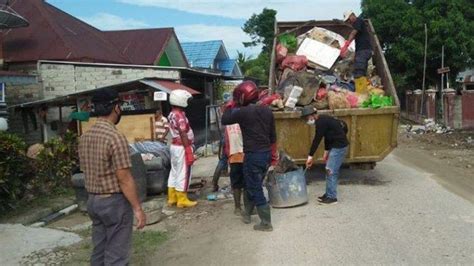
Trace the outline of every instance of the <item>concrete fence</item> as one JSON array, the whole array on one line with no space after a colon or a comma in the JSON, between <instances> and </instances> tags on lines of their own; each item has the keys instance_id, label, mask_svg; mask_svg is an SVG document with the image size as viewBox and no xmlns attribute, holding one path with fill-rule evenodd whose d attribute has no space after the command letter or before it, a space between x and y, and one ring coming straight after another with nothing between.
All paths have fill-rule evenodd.
<instances>
[{"instance_id":1,"label":"concrete fence","mask_svg":"<svg viewBox=\"0 0 474 266\"><path fill-rule=\"evenodd\" d=\"M425 119L430 119L437 120L437 111L442 105L443 109L439 111L440 115L442 112L442 119L438 122L441 122L447 126L457 129L474 129L474 91L468 90L463 90L459 96L455 90L451 89L444 90L442 99L443 104L438 103L437 91L431 89L425 91L424 96L421 90L412 91L408 89L405 93L405 104L406 108L405 115L406 119L419 123L423 123Z\"/></svg>"}]
</instances>

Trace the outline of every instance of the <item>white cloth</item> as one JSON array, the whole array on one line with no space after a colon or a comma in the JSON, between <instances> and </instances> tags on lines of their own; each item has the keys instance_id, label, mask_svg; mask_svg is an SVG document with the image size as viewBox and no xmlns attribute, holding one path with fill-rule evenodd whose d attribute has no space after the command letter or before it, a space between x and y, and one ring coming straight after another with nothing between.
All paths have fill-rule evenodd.
<instances>
[{"instance_id":1,"label":"white cloth","mask_svg":"<svg viewBox=\"0 0 474 266\"><path fill-rule=\"evenodd\" d=\"M242 133L239 124L234 124L226 126L226 132L228 141L229 149L229 156L235 154L239 153L243 153L243 142Z\"/></svg>"},{"instance_id":2,"label":"white cloth","mask_svg":"<svg viewBox=\"0 0 474 266\"><path fill-rule=\"evenodd\" d=\"M179 145L170 145L171 164L171 168L168 181L168 187L174 187L177 191L182 192L186 192L189 188L190 183L191 179L191 167L186 165L185 154L185 150L183 146Z\"/></svg>"}]
</instances>

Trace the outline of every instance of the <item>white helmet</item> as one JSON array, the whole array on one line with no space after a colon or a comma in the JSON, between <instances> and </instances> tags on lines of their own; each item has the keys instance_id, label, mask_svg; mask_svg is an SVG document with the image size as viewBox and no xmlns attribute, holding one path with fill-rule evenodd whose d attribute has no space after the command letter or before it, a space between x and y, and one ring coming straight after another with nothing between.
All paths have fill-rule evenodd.
<instances>
[{"instance_id":1,"label":"white helmet","mask_svg":"<svg viewBox=\"0 0 474 266\"><path fill-rule=\"evenodd\" d=\"M188 91L180 89L176 89L178 90L173 90L170 94L170 103L172 106L176 106L180 107L185 108L188 106L188 100L193 98L192 97L192 96Z\"/></svg>"},{"instance_id":2,"label":"white helmet","mask_svg":"<svg viewBox=\"0 0 474 266\"><path fill-rule=\"evenodd\" d=\"M343 14L343 20L346 22L352 14L356 15L355 14L352 10L347 10L349 11L345 11Z\"/></svg>"}]
</instances>

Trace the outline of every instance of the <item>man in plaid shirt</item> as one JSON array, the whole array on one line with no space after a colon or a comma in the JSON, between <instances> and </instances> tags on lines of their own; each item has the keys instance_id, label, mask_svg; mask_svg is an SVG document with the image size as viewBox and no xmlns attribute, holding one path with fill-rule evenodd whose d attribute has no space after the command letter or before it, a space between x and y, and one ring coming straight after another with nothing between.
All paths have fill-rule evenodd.
<instances>
[{"instance_id":1,"label":"man in plaid shirt","mask_svg":"<svg viewBox=\"0 0 474 266\"><path fill-rule=\"evenodd\" d=\"M94 246L90 261L92 265L128 265L134 214L137 220L137 228L140 229L144 227L146 219L138 197L135 183L130 171L131 164L128 143L124 135L114 127L120 121L121 115L120 101L117 91L110 89L96 92L92 98L95 108L95 112L98 116L97 122L80 138L79 147L79 154L81 170L85 173L85 186L89 194L87 205L87 209L92 222L92 240Z\"/></svg>"}]
</instances>

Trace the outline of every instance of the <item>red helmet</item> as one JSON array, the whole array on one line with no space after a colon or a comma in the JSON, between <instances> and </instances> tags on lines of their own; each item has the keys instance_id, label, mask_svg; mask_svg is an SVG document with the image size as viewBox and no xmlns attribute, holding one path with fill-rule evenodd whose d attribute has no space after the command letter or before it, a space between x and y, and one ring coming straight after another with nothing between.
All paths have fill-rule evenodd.
<instances>
[{"instance_id":1,"label":"red helmet","mask_svg":"<svg viewBox=\"0 0 474 266\"><path fill-rule=\"evenodd\" d=\"M244 81L235 88L233 92L233 100L239 104L239 105L244 106L256 101L258 98L258 92L257 87L255 83L251 81Z\"/></svg>"}]
</instances>

